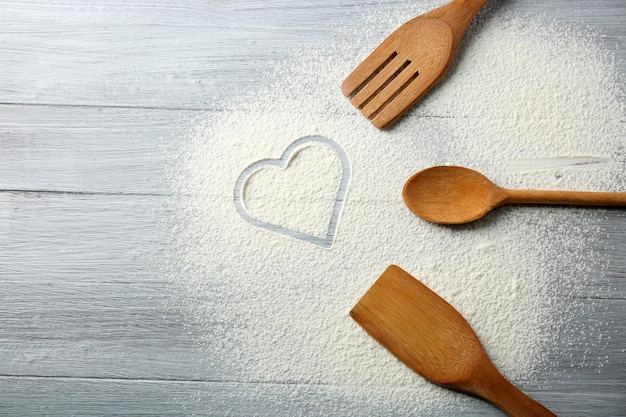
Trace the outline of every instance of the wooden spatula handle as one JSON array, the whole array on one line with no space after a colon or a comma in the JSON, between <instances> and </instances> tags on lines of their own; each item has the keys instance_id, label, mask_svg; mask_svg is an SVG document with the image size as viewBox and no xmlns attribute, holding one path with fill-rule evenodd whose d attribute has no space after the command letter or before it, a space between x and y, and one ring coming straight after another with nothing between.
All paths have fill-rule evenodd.
<instances>
[{"instance_id":1,"label":"wooden spatula handle","mask_svg":"<svg viewBox=\"0 0 626 417\"><path fill-rule=\"evenodd\" d=\"M502 381L498 391L497 397L489 401L501 409L511 417L555 417L555 414L510 383L502 377Z\"/></svg>"},{"instance_id":2,"label":"wooden spatula handle","mask_svg":"<svg viewBox=\"0 0 626 417\"><path fill-rule=\"evenodd\" d=\"M453 50L455 50L459 43L466 29L478 11L486 4L488 0L454 0L434 10L423 15L423 17L431 17L440 19L447 23L452 31L453 35Z\"/></svg>"},{"instance_id":3,"label":"wooden spatula handle","mask_svg":"<svg viewBox=\"0 0 626 417\"><path fill-rule=\"evenodd\" d=\"M487 358L482 361L482 365L476 368L472 380L466 384L461 383L455 388L471 393L480 397L495 405L511 417L556 417L556 415L539 403L524 393L512 384L503 376L499 372Z\"/></svg>"},{"instance_id":4,"label":"wooden spatula handle","mask_svg":"<svg viewBox=\"0 0 626 417\"><path fill-rule=\"evenodd\" d=\"M571 191L523 190L507 190L506 203L554 204L581 205L616 206L626 206L626 193L612 192L593 192Z\"/></svg>"}]
</instances>

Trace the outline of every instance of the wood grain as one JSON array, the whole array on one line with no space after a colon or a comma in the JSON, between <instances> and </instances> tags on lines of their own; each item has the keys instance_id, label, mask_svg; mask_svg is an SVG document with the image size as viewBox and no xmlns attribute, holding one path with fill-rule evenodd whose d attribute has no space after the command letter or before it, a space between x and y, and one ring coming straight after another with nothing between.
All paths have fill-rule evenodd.
<instances>
[{"instance_id":1,"label":"wood grain","mask_svg":"<svg viewBox=\"0 0 626 417\"><path fill-rule=\"evenodd\" d=\"M418 172L406 181L402 193L405 204L418 217L431 222L448 225L469 223L480 219L494 209L506 204L542 204L614 206L626 206L626 192L589 192L581 191L505 189L495 184L479 172L465 167L447 165L430 167Z\"/></svg>"},{"instance_id":2,"label":"wood grain","mask_svg":"<svg viewBox=\"0 0 626 417\"><path fill-rule=\"evenodd\" d=\"M343 82L341 88L344 95L350 98L351 103L378 128L383 129L389 126L405 112L441 79L449 67L464 33L476 13L483 7L487 0L478 1L452 1L437 9L412 19L402 25L388 36L383 41Z\"/></svg>"},{"instance_id":3,"label":"wood grain","mask_svg":"<svg viewBox=\"0 0 626 417\"><path fill-rule=\"evenodd\" d=\"M388 350L410 368L432 382L478 396L498 407L512 417L554 417L553 413L521 391L504 378L491 362L470 325L455 308L426 286L396 265L390 265L350 311L351 317Z\"/></svg>"},{"instance_id":4,"label":"wood grain","mask_svg":"<svg viewBox=\"0 0 626 417\"><path fill-rule=\"evenodd\" d=\"M231 92L263 83L260 70L293 48L336 41L336 27L355 30L353 16L364 5L392 13L401 0L387 0L371 4L353 0L269 0L137 2L105 0L86 2L79 0L23 1L0 0L0 251L0 415L188 415L291 416L402 415L402 407L394 408L392 390L375 393L381 405L373 408L371 398L341 395L334 387L317 384L315 380L254 382L209 363L210 353L196 343L208 324L195 322L187 310L189 296L170 284L168 268L184 268L182 264L169 264L166 254L173 240L162 231L163 204L174 197L169 177L171 153L187 140L179 121L197 116L198 111L220 111ZM611 336L604 349L608 360L603 364L588 363L585 349L562 345L562 355L551 359L557 371L545 377L546 390L526 390L540 402L559 405L560 416L626 416L624 336L626 332L626 218L623 211L608 210L596 246L606 257L607 273L572 296L602 305L582 319ZM597 39L615 53L617 66L626 73L626 32L623 0L580 1L492 0L505 9L556 16L561 21L599 29ZM479 401L468 401L462 415L477 416L501 415ZM429 10L417 3L414 16ZM357 57L345 57L357 64Z\"/></svg>"}]
</instances>

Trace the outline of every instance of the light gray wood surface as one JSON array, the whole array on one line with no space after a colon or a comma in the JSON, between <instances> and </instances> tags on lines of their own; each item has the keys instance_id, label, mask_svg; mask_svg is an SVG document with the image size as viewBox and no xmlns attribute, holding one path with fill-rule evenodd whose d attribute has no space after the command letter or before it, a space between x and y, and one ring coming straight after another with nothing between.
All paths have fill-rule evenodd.
<instances>
[{"instance_id":1,"label":"light gray wood surface","mask_svg":"<svg viewBox=\"0 0 626 417\"><path fill-rule=\"evenodd\" d=\"M259 83L258 66L297 46L331 41L335 25L350 25L350 14L362 3L355 0L190 1L146 2L62 0L38 1L0 1L0 296L0 415L256 415L297 416L391 415L394 410L370 409L357 395L349 398L315 382L289 383L252 383L210 367L194 333L204 330L185 315L186 295L170 285L164 275L172 265L167 255L172 241L159 230L168 213L164 206L171 193L168 152L185 141L176 123L201 111L218 111L230 91ZM568 416L626 416L626 216L623 210L610 210L605 224L606 238L598 244L611 263L599 290L590 291L603 306L580 320L599 319L613 336L606 349L607 363L600 372L593 366L573 379L556 372L549 387L530 394ZM622 0L575 1L569 0L500 0L502 8L544 14L599 29L598 36L614 54L622 73L626 73L626 3ZM461 415L500 415L498 411L478 401ZM556 369L567 369L571 357L584 362L584 352L575 352L566 358L553 358ZM370 7L391 7L401 0L383 0Z\"/></svg>"}]
</instances>

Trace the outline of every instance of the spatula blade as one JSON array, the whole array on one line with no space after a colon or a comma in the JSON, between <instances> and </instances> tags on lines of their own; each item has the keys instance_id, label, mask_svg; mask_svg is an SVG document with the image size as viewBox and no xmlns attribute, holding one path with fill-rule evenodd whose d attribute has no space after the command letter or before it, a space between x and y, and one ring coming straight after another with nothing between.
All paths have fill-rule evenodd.
<instances>
[{"instance_id":1,"label":"spatula blade","mask_svg":"<svg viewBox=\"0 0 626 417\"><path fill-rule=\"evenodd\" d=\"M491 363L471 327L453 307L423 284L399 267L393 265L388 267L373 285L351 310L350 314L370 335L410 368L433 382L478 396L494 404L513 417L555 417L553 413L511 384Z\"/></svg>"},{"instance_id":2,"label":"spatula blade","mask_svg":"<svg viewBox=\"0 0 626 417\"><path fill-rule=\"evenodd\" d=\"M349 315L376 340L410 368L433 382L445 385L468 376L484 354L477 336L462 316L448 303L415 278L397 266L391 264L353 308Z\"/></svg>"}]
</instances>

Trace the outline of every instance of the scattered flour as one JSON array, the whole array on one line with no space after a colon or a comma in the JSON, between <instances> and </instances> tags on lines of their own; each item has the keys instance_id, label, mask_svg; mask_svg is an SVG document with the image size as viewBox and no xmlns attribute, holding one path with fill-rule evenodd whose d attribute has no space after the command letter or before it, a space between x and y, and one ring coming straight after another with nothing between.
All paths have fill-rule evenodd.
<instances>
[{"instance_id":1,"label":"scattered flour","mask_svg":"<svg viewBox=\"0 0 626 417\"><path fill-rule=\"evenodd\" d=\"M429 384L397 361L349 318L347 313L389 263L397 263L454 305L472 325L498 369L524 389L541 387L555 363L569 360L563 346L580 346L583 332L593 332L593 324L582 324L576 319L594 306L584 299L591 295L590 281L605 267L591 243L602 239L603 209L540 207L502 207L475 224L450 228L427 223L414 217L402 203L401 186L412 173L435 164L457 164L477 169L502 186L511 187L625 191L626 183L624 104L621 82L608 53L587 32L494 9L480 15L462 43L457 58L442 82L389 131L377 131L340 94L340 81L396 26L416 14L413 6L394 9L389 22L365 5L362 18L367 31L356 36L338 29L334 44L318 50L298 50L266 71L266 83L259 91L245 92L223 107L189 122L189 143L179 158L182 170L176 178L182 202L177 208L178 253L187 267L176 276L175 283L188 291L190 316L203 327L209 377L222 381L265 382L257 387L285 384L304 387L294 395L291 411L309 403L307 387L317 387L318 405L341 398L348 412L388 415L450 414L465 407L481 407L476 400ZM239 215L233 204L233 186L244 168L259 160L279 157L298 138L317 134L333 140L344 149L350 161L351 177L334 244L326 249L251 226ZM271 222L317 234L323 232L339 174L335 155L313 150L301 153L283 173L263 173L248 184L246 198L251 211ZM308 172L316 168L313 185L325 195L311 207L310 193L297 194ZM589 363L597 365L603 345L590 346ZM302 409L302 414L318 415L325 405L318 409Z\"/></svg>"}]
</instances>

